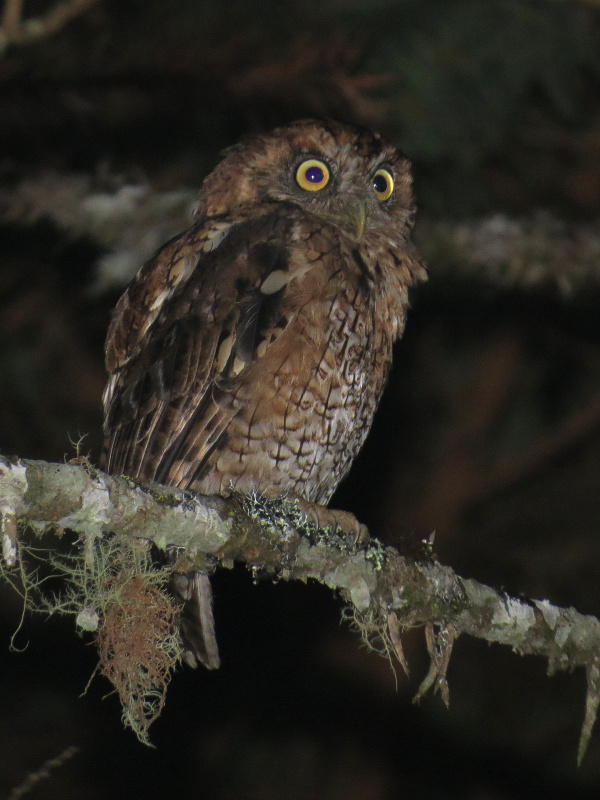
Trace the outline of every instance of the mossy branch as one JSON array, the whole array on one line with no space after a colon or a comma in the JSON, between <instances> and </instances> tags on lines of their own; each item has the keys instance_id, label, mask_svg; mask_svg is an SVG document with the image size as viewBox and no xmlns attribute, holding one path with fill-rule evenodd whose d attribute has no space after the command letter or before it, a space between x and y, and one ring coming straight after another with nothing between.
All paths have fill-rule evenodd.
<instances>
[{"instance_id":1,"label":"mossy branch","mask_svg":"<svg viewBox=\"0 0 600 800\"><path fill-rule=\"evenodd\" d=\"M292 500L266 500L258 496L206 497L151 484L139 484L127 478L110 476L83 464L56 464L34 461L0 458L0 530L7 569L19 559L17 526L26 524L38 532L74 530L87 542L111 533L126 537L148 539L164 550L168 544L185 550L190 567L231 566L234 560L244 562L253 572L288 580L316 580L339 592L352 607L354 619L366 637L379 637L385 651L401 653L399 630L424 624L433 665L425 681L440 691L444 700L449 696L445 676L453 641L462 634L507 645L520 654L535 654L547 658L549 673L584 666L589 681L580 753L582 757L593 726L600 696L600 621L570 608L555 607L549 601L515 598L473 580L462 579L452 569L432 560L414 561L373 539L356 543L330 529L317 529Z\"/></svg>"}]
</instances>

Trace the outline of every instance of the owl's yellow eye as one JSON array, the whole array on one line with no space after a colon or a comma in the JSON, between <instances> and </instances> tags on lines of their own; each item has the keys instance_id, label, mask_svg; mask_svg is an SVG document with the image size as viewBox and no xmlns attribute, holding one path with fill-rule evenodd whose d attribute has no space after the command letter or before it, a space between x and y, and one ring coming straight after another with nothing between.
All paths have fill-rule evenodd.
<instances>
[{"instance_id":1,"label":"owl's yellow eye","mask_svg":"<svg viewBox=\"0 0 600 800\"><path fill-rule=\"evenodd\" d=\"M296 172L296 181L301 188L307 191L314 192L319 191L329 184L330 176L328 167L321 161L314 159L308 159L300 164Z\"/></svg>"},{"instance_id":2,"label":"owl's yellow eye","mask_svg":"<svg viewBox=\"0 0 600 800\"><path fill-rule=\"evenodd\" d=\"M394 181L390 171L383 169L378 169L373 178L373 191L380 202L384 202L390 198L394 190Z\"/></svg>"}]
</instances>

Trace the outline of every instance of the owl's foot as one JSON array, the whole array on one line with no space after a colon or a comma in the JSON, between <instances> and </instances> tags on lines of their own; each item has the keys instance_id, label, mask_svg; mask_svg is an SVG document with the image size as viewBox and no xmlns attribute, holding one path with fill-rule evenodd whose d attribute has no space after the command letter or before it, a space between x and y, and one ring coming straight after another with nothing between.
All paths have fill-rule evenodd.
<instances>
[{"instance_id":1,"label":"owl's foot","mask_svg":"<svg viewBox=\"0 0 600 800\"><path fill-rule=\"evenodd\" d=\"M358 521L352 513L337 509L330 509L322 505L316 504L299 497L297 498L299 510L306 515L308 519L321 529L330 528L334 533L347 537L353 548L360 549L369 543L371 537L366 526Z\"/></svg>"}]
</instances>

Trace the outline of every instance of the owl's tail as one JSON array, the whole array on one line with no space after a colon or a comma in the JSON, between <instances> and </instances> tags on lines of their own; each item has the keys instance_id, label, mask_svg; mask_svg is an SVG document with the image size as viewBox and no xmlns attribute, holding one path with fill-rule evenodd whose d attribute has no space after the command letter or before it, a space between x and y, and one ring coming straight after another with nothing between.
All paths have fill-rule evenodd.
<instances>
[{"instance_id":1,"label":"owl's tail","mask_svg":"<svg viewBox=\"0 0 600 800\"><path fill-rule=\"evenodd\" d=\"M174 573L172 583L174 592L180 596L185 602L181 612L180 629L184 650L183 659L188 666L196 668L199 662L209 669L216 669L220 667L220 660L218 646L216 639L212 603L212 590L208 573L198 570L187 573Z\"/></svg>"}]
</instances>

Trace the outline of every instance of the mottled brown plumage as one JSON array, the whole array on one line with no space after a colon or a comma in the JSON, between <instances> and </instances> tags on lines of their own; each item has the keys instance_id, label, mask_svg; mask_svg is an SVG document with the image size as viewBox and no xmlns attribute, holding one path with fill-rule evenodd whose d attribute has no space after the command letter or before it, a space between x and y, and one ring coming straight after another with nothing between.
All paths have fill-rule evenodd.
<instances>
[{"instance_id":1,"label":"mottled brown plumage","mask_svg":"<svg viewBox=\"0 0 600 800\"><path fill-rule=\"evenodd\" d=\"M426 274L409 239L413 215L409 163L398 151L367 130L308 119L247 140L230 149L202 186L194 226L166 244L140 271L118 303L107 337L106 362L110 377L105 393L105 467L109 471L207 493L255 489L266 495L287 493L326 505L364 441L390 369L393 342L403 333L409 286Z\"/></svg>"}]
</instances>

